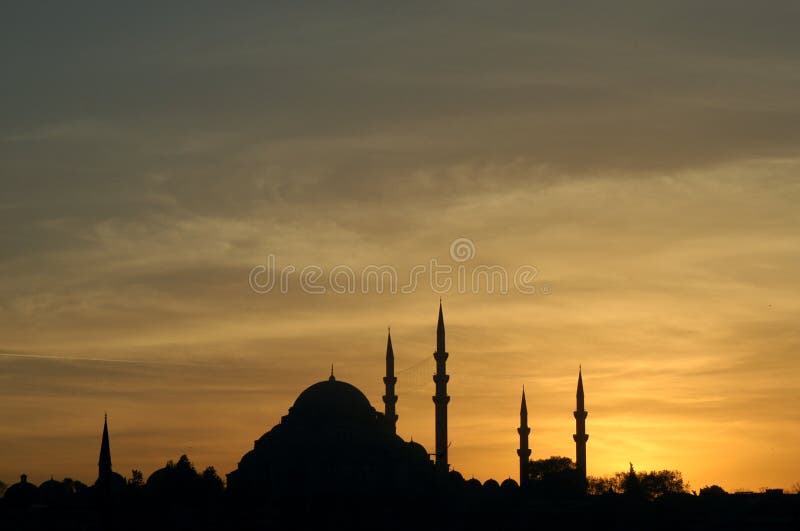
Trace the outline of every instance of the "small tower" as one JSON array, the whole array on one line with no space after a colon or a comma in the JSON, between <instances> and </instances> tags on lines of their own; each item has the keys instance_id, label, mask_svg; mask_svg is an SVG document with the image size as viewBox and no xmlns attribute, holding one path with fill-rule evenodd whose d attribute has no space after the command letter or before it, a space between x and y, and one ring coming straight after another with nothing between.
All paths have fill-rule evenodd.
<instances>
[{"instance_id":1,"label":"small tower","mask_svg":"<svg viewBox=\"0 0 800 531\"><path fill-rule=\"evenodd\" d=\"M529 446L529 435L531 430L528 426L527 417L527 410L525 393L523 385L520 414L520 425L517 430L520 438L520 444L516 454L519 456L520 472L520 479L519 483L520 487L526 487L529 482L529 460L531 453Z\"/></svg>"},{"instance_id":2,"label":"small tower","mask_svg":"<svg viewBox=\"0 0 800 531\"><path fill-rule=\"evenodd\" d=\"M104 425L100 452L98 464L99 472L97 481L97 485L103 494L110 494L112 475L112 468L107 420L107 413L104 418Z\"/></svg>"},{"instance_id":3,"label":"small tower","mask_svg":"<svg viewBox=\"0 0 800 531\"><path fill-rule=\"evenodd\" d=\"M581 478L586 481L587 468L586 467L586 443L589 436L586 434L585 421L588 414L584 407L584 392L582 380L582 372L579 366L579 375L577 387L576 402L577 400L576 411L573 413L576 420L576 432L573 436L576 446L576 468Z\"/></svg>"},{"instance_id":4,"label":"small tower","mask_svg":"<svg viewBox=\"0 0 800 531\"><path fill-rule=\"evenodd\" d=\"M446 474L449 470L447 454L448 447L447 426L447 408L450 398L447 394L447 384L450 376L446 374L446 361L449 355L445 349L445 330L441 300L440 302L437 329L437 349L433 356L436 362L436 372L433 378L436 385L436 394L432 397L435 404L435 437L436 469L441 473Z\"/></svg>"},{"instance_id":5,"label":"small tower","mask_svg":"<svg viewBox=\"0 0 800 531\"><path fill-rule=\"evenodd\" d=\"M396 424L398 417L396 413L396 403L398 398L395 392L395 386L397 379L394 374L394 357L390 330L389 330L387 342L386 355L386 375L383 379L385 386L385 394L382 399L385 405L385 411L384 418L389 430L392 434L396 434Z\"/></svg>"}]
</instances>

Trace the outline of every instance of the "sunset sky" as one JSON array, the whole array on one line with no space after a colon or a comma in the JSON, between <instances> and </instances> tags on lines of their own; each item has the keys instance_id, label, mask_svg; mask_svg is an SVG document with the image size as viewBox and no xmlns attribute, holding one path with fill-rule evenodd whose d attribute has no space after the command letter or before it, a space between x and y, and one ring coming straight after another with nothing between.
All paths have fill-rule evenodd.
<instances>
[{"instance_id":1,"label":"sunset sky","mask_svg":"<svg viewBox=\"0 0 800 531\"><path fill-rule=\"evenodd\" d=\"M68 476L90 483L96 478L103 414L108 411L114 469L128 477L133 467L147 475L185 452L199 466L228 473L259 436L280 421L300 391L330 374L359 387L380 411L387 326L391 326L398 373L398 433L433 448L435 326L440 295L447 327L451 464L466 477L516 479L520 392L525 385L534 458L573 454L575 387L582 364L588 414L588 474L604 475L627 469L679 469L694 490L715 483L729 490L790 486L800 481L800 112L800 9L797 2L423 2L305 3L19 2L0 11L0 480L13 484L22 472L37 482ZM534 293L489 293L488 288L436 290L425 275L411 292L306 293L298 275L307 266L319 267L325 277L338 266L357 275L370 265L394 267L402 286L416 266L430 269L432 260L470 272L483 265L513 273L522 267L535 268ZM296 267L287 289L258 294L250 285L253 271L272 255L278 271ZM451 254L451 244L460 238L476 252L460 263Z\"/></svg>"}]
</instances>

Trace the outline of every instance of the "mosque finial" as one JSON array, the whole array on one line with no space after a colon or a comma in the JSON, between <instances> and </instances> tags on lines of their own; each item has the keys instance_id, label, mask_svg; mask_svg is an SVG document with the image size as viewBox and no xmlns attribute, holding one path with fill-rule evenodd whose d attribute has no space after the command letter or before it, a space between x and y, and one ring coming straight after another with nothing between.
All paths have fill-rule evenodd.
<instances>
[{"instance_id":1,"label":"mosque finial","mask_svg":"<svg viewBox=\"0 0 800 531\"><path fill-rule=\"evenodd\" d=\"M335 381L334 372L334 365L332 362L331 367L331 371L329 381Z\"/></svg>"}]
</instances>

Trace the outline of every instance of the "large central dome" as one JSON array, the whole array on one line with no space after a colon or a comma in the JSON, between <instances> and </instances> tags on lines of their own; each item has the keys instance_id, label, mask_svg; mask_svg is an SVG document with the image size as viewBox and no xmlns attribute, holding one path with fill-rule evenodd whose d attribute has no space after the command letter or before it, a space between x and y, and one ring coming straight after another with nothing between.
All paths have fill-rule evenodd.
<instances>
[{"instance_id":1,"label":"large central dome","mask_svg":"<svg viewBox=\"0 0 800 531\"><path fill-rule=\"evenodd\" d=\"M313 384L301 393L280 423L256 440L253 449L242 457L236 470L228 474L228 489L254 494L285 497L316 495L334 496L346 493L367 496L395 489L417 492L431 484L433 466L426 450L418 444L405 442L389 428L382 413L377 412L359 389L349 383L338 381L331 375L330 379Z\"/></svg>"},{"instance_id":2,"label":"large central dome","mask_svg":"<svg viewBox=\"0 0 800 531\"><path fill-rule=\"evenodd\" d=\"M299 395L289 412L289 417L320 422L375 422L377 413L367 398L358 388L345 382L337 381L332 375L328 380L319 382L309 387Z\"/></svg>"}]
</instances>

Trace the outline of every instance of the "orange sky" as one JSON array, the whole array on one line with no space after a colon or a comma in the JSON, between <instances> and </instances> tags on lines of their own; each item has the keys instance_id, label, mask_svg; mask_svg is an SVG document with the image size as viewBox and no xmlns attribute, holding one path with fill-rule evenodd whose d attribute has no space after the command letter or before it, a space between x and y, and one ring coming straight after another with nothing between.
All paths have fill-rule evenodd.
<instances>
[{"instance_id":1,"label":"orange sky","mask_svg":"<svg viewBox=\"0 0 800 531\"><path fill-rule=\"evenodd\" d=\"M798 399L800 202L800 67L795 5L743 6L679 3L656 7L635 3L573 12L556 4L516 5L506 12L481 12L479 7L342 8L325 12L251 6L242 12L109 7L48 13L20 8L8 18L2 57L15 74L4 90L0 144L0 477L8 484L25 471L35 483L53 476L94 480L104 411L108 411L114 469L128 476L132 467L150 472L186 452L195 463L228 473L259 436L280 420L302 389L326 377L332 362L338 378L354 384L380 409L386 329L391 324L398 371L398 433L430 447L433 441L432 358L438 299L443 299L448 328L451 463L467 477L515 478L519 397L526 386L534 458L574 454L574 397L578 366L583 366L586 393L589 475L604 475L627 469L679 469L694 490L713 482L729 489L789 488L800 480ZM426 278L410 293L308 294L298 285L301 268L392 266L404 281L415 266L429 266L433 258L442 266L536 268L536 293L434 290ZM270 256L297 269L287 292L255 293L248 276ZM470 239L476 255L460 263L450 255L451 241Z\"/></svg>"}]
</instances>

